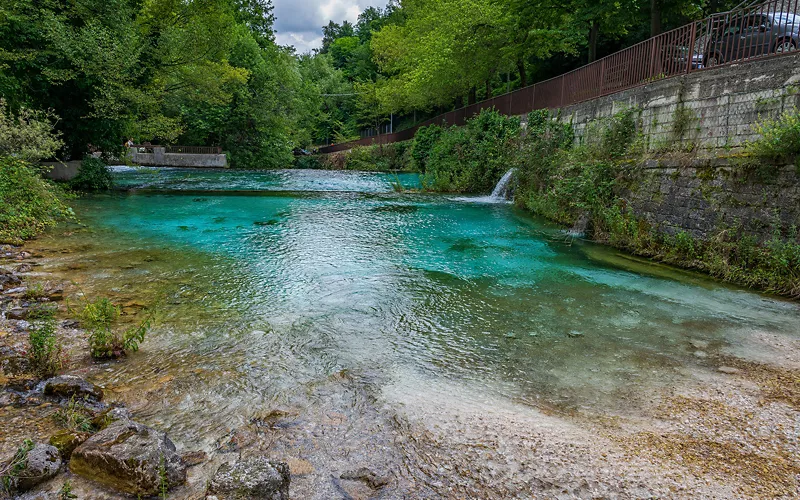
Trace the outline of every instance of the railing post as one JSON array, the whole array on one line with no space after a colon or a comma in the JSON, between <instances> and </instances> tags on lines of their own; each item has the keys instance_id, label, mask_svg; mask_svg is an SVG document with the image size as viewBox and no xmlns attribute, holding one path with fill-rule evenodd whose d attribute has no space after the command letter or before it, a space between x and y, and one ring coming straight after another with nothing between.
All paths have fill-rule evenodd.
<instances>
[{"instance_id":1,"label":"railing post","mask_svg":"<svg viewBox=\"0 0 800 500\"><path fill-rule=\"evenodd\" d=\"M603 96L604 94L605 72L605 68L606 58L604 57L600 62L600 80L599 87L600 91L599 96Z\"/></svg>"},{"instance_id":2,"label":"railing post","mask_svg":"<svg viewBox=\"0 0 800 500\"><path fill-rule=\"evenodd\" d=\"M686 71L687 74L692 72L695 53L696 34L697 28L697 22L693 22L690 29L690 42L688 47L688 51L687 59L688 59Z\"/></svg>"}]
</instances>

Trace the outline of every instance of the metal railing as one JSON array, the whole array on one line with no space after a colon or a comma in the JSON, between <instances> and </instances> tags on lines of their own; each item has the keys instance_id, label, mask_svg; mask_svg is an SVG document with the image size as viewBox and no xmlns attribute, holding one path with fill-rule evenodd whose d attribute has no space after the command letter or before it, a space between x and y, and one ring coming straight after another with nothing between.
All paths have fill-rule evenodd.
<instances>
[{"instance_id":1,"label":"metal railing","mask_svg":"<svg viewBox=\"0 0 800 500\"><path fill-rule=\"evenodd\" d=\"M167 146L165 149L165 153L193 154L222 154L222 147L190 146Z\"/></svg>"},{"instance_id":2,"label":"metal railing","mask_svg":"<svg viewBox=\"0 0 800 500\"><path fill-rule=\"evenodd\" d=\"M755 59L781 56L800 48L800 0L771 0L717 14L656 36L557 77L443 114L402 131L319 148L320 153L343 151L359 145L387 144L412 139L419 128L433 124L453 126L463 126L468 119L485 109L494 109L505 115L522 115L534 110L559 108L608 95L663 79Z\"/></svg>"},{"instance_id":3,"label":"metal railing","mask_svg":"<svg viewBox=\"0 0 800 500\"><path fill-rule=\"evenodd\" d=\"M222 147L192 146L166 146L146 144L137 144L129 147L136 150L141 153L154 153L154 148L163 148L165 153L190 154L222 154Z\"/></svg>"}]
</instances>

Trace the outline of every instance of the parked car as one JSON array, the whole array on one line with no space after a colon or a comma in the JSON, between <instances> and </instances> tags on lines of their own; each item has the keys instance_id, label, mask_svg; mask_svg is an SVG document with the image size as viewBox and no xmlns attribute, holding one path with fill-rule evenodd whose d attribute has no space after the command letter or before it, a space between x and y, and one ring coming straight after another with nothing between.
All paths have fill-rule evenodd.
<instances>
[{"instance_id":1,"label":"parked car","mask_svg":"<svg viewBox=\"0 0 800 500\"><path fill-rule=\"evenodd\" d=\"M706 68L736 60L745 59L768 54L788 52L796 50L800 45L800 16L792 13L782 12L774 13L752 13L738 16L724 24L712 37L706 45L703 64Z\"/></svg>"}]
</instances>

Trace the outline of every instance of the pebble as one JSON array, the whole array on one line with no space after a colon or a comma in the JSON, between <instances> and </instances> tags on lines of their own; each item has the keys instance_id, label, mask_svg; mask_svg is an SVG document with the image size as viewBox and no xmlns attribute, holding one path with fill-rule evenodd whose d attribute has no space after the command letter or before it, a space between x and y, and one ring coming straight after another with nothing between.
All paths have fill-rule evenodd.
<instances>
[{"instance_id":1,"label":"pebble","mask_svg":"<svg viewBox=\"0 0 800 500\"><path fill-rule=\"evenodd\" d=\"M582 336L585 335L581 332L577 331L572 330L574 331L567 332L569 333L567 335L572 338L584 337Z\"/></svg>"},{"instance_id":2,"label":"pebble","mask_svg":"<svg viewBox=\"0 0 800 500\"><path fill-rule=\"evenodd\" d=\"M735 367L721 366L718 369L719 372L727 374L737 374L741 371Z\"/></svg>"},{"instance_id":3,"label":"pebble","mask_svg":"<svg viewBox=\"0 0 800 500\"><path fill-rule=\"evenodd\" d=\"M696 350L693 354L695 357L703 359L708 357L706 356L708 356L706 352L699 350L697 352Z\"/></svg>"},{"instance_id":4,"label":"pebble","mask_svg":"<svg viewBox=\"0 0 800 500\"><path fill-rule=\"evenodd\" d=\"M706 349L709 347L709 343L707 341L697 340L690 340L690 345L696 349L701 350Z\"/></svg>"}]
</instances>

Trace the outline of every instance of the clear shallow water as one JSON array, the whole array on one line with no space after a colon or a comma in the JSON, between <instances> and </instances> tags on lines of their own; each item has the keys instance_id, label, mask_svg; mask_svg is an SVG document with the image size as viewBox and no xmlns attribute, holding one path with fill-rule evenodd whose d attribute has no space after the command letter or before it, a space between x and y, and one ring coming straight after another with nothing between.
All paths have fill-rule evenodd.
<instances>
[{"instance_id":1,"label":"clear shallow water","mask_svg":"<svg viewBox=\"0 0 800 500\"><path fill-rule=\"evenodd\" d=\"M161 319L139 353L99 374L100 381L116 387L117 394L130 400L138 416L167 429L181 442L211 442L269 408L293 408L303 413L338 406L329 395L314 392L344 370L378 396L385 384L410 386L403 394L424 393L425 386L456 384L464 389L463 399L504 398L555 411L630 412L652 397L651 389L676 384L685 376L684 367L706 366L707 361L694 356L693 339L709 342L709 351L737 345L750 333L764 331L796 336L800 329L798 305L714 283L699 276L625 258L611 250L579 242L568 244L558 230L505 204L492 205L441 196L392 192L395 175L310 171L290 171L250 173L175 169L156 174L138 169L116 173L125 185L149 186L150 190L79 200L78 213L89 229L64 237L58 244L81 249L88 265L75 276L95 293L143 303L160 296ZM351 417L361 411L348 405Z\"/></svg>"}]
</instances>

